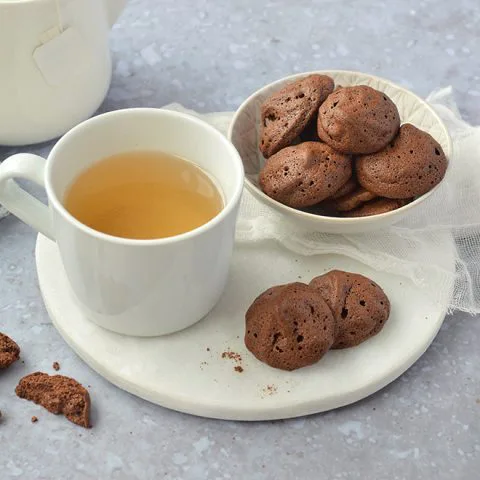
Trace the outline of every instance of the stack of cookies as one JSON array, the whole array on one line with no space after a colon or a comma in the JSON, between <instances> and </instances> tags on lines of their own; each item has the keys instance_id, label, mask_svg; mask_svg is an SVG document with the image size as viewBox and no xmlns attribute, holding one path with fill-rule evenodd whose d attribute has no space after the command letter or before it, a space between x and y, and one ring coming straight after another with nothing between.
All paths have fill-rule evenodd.
<instances>
[{"instance_id":1,"label":"stack of cookies","mask_svg":"<svg viewBox=\"0 0 480 480\"><path fill-rule=\"evenodd\" d=\"M390 301L380 286L368 278L359 274L333 270L315 278L308 285L299 282L276 286L265 291L255 300L246 313L245 344L257 359L273 367L290 371L313 364L319 361L329 349L342 349L356 346L380 332L390 315Z\"/></svg>"},{"instance_id":2,"label":"stack of cookies","mask_svg":"<svg viewBox=\"0 0 480 480\"><path fill-rule=\"evenodd\" d=\"M262 127L259 147L266 161L259 177L260 186L267 195L285 205L326 215L356 217L373 215L395 210L429 191L443 179L447 168L447 159L440 145L427 133L410 124L400 124L400 117L396 105L387 95L366 85L336 88L332 79L324 75L311 75L288 85L268 98L261 107Z\"/></svg>"}]
</instances>

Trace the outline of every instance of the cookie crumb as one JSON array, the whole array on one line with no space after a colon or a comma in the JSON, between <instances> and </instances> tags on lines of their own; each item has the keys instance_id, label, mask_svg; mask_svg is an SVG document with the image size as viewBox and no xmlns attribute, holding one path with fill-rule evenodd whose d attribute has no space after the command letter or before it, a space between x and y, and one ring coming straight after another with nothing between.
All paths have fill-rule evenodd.
<instances>
[{"instance_id":1,"label":"cookie crumb","mask_svg":"<svg viewBox=\"0 0 480 480\"><path fill-rule=\"evenodd\" d=\"M55 371L59 371L60 369L60 364L56 361L55 361L52 366Z\"/></svg>"},{"instance_id":2,"label":"cookie crumb","mask_svg":"<svg viewBox=\"0 0 480 480\"><path fill-rule=\"evenodd\" d=\"M225 350L221 355L224 360L225 358L233 360L237 362L241 362L242 360L242 359L241 355L235 352L229 350Z\"/></svg>"},{"instance_id":3,"label":"cookie crumb","mask_svg":"<svg viewBox=\"0 0 480 480\"><path fill-rule=\"evenodd\" d=\"M277 393L277 388L275 385L271 384L272 385L268 385L263 389L263 393L266 395L270 395L270 396Z\"/></svg>"},{"instance_id":4,"label":"cookie crumb","mask_svg":"<svg viewBox=\"0 0 480 480\"><path fill-rule=\"evenodd\" d=\"M210 348L208 347L207 346L206 351L210 352Z\"/></svg>"},{"instance_id":5,"label":"cookie crumb","mask_svg":"<svg viewBox=\"0 0 480 480\"><path fill-rule=\"evenodd\" d=\"M33 423L34 423L38 422L38 418L36 416L32 416L31 421Z\"/></svg>"},{"instance_id":6,"label":"cookie crumb","mask_svg":"<svg viewBox=\"0 0 480 480\"><path fill-rule=\"evenodd\" d=\"M242 360L242 356L239 354L230 350L227 350L222 353L221 357L224 359L229 359L234 361L236 365L234 368L234 372L242 373L244 369L241 365Z\"/></svg>"}]
</instances>

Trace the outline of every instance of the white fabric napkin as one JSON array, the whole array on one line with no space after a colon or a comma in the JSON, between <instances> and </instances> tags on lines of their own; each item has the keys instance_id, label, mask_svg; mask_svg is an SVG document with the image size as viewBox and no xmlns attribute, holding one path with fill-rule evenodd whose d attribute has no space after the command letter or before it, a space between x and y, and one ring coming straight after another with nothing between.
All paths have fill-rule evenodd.
<instances>
[{"instance_id":1,"label":"white fabric napkin","mask_svg":"<svg viewBox=\"0 0 480 480\"><path fill-rule=\"evenodd\" d=\"M449 302L450 311L457 309L472 313L480 313L480 214L480 127L473 127L462 120L453 98L452 87L433 91L427 99L448 126L454 146L449 173L437 191L411 214L408 218L383 231L365 234L347 235L324 234L293 229L280 215L266 207L245 190L237 228L237 242L257 242L273 240L294 252L303 255L326 254L339 254L351 257L381 271L385 271L407 277L420 288L429 283L436 282L437 302ZM185 112L202 118L226 135L233 113L229 112L202 114L186 109L178 104L171 104L164 108ZM446 242L453 247L455 271L445 261L444 255Z\"/></svg>"}]
</instances>

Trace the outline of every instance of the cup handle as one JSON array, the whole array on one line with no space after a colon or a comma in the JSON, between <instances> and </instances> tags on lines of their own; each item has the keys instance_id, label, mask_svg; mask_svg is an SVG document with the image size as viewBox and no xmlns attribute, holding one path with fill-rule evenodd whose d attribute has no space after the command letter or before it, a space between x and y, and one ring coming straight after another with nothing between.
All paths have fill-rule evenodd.
<instances>
[{"instance_id":1,"label":"cup handle","mask_svg":"<svg viewBox=\"0 0 480 480\"><path fill-rule=\"evenodd\" d=\"M32 181L45 188L44 173L46 160L39 156L31 154L17 154L8 158L0 164L0 203L9 211L20 219L52 240L54 240L51 215L48 207L40 201L28 193L18 185L15 179L20 178Z\"/></svg>"}]
</instances>

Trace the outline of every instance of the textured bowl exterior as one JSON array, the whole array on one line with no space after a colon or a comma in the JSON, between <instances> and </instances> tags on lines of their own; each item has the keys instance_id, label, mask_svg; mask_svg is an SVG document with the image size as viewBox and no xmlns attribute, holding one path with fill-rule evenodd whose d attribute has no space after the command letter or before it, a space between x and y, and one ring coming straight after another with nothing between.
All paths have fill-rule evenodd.
<instances>
[{"instance_id":1,"label":"textured bowl exterior","mask_svg":"<svg viewBox=\"0 0 480 480\"><path fill-rule=\"evenodd\" d=\"M260 89L243 102L237 111L232 121L229 132L229 138L240 153L245 169L247 189L261 202L283 214L286 220L318 232L349 234L382 229L402 219L414 208L435 192L438 186L409 204L394 211L369 217L353 218L342 218L322 216L300 211L284 205L268 197L259 187L258 175L265 161L258 147L261 121L260 108L262 104L273 92L277 91L289 83L314 73L329 75L334 79L336 85L346 86L367 85L385 93L393 100L398 109L402 123L410 123L427 132L440 143L448 159L451 159L452 143L446 127L434 110L423 100L413 93L387 80L371 75L358 72L333 70L323 70L298 74L283 78Z\"/></svg>"}]
</instances>

